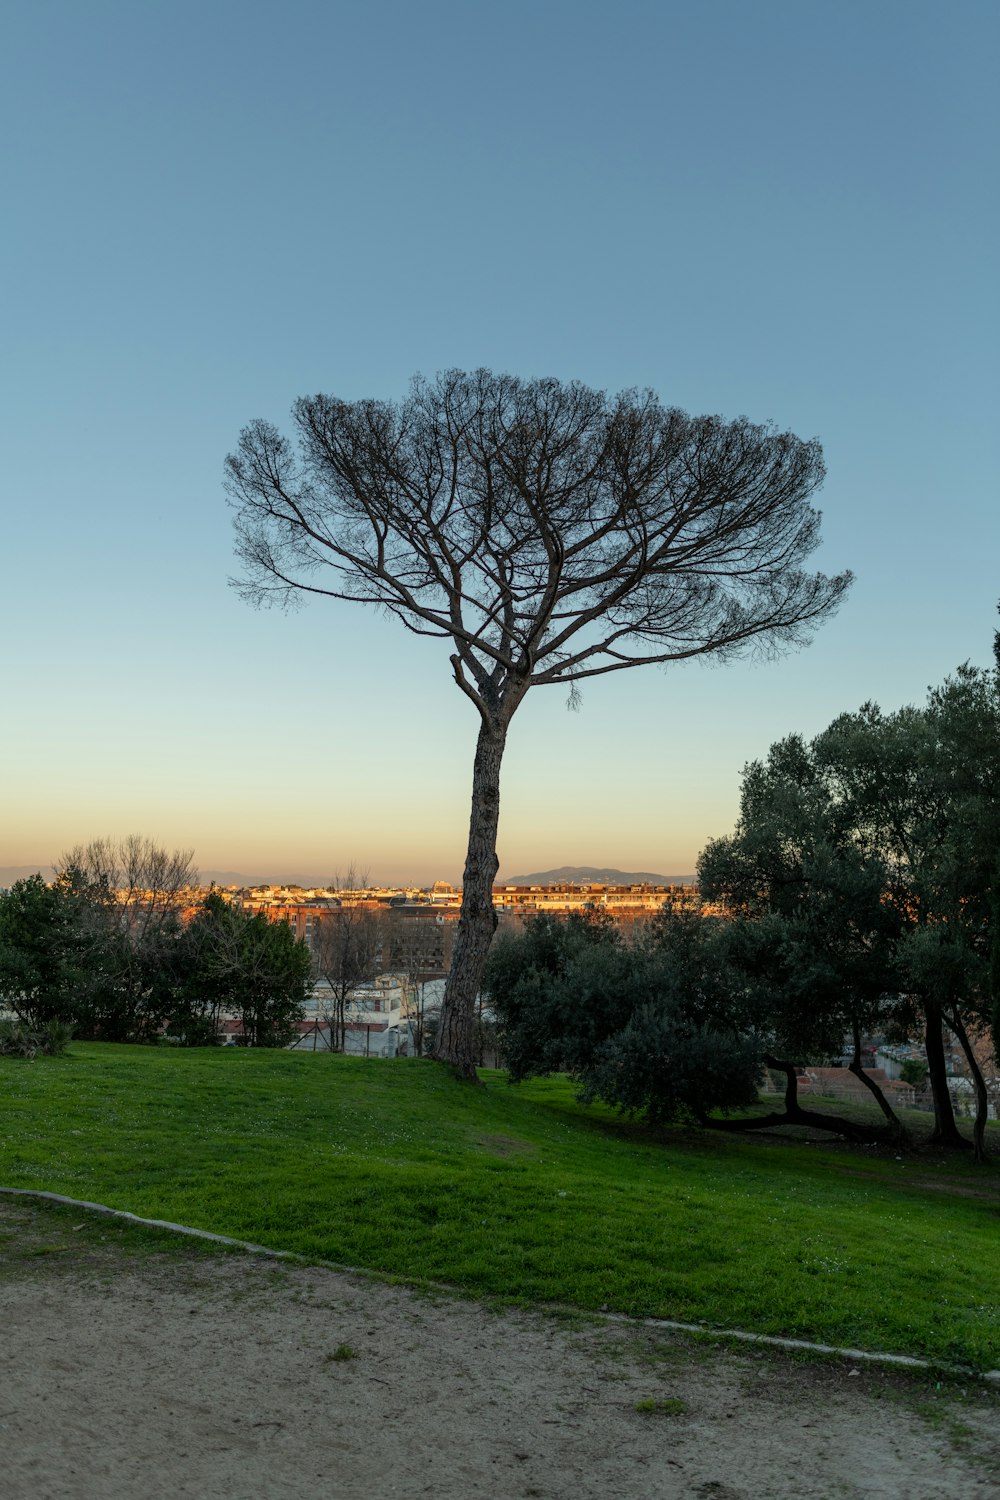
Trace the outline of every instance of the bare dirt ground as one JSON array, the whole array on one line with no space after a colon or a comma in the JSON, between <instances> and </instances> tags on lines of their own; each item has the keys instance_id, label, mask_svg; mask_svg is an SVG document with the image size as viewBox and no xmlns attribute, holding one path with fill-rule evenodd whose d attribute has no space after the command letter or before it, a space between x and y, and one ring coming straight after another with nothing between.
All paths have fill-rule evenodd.
<instances>
[{"instance_id":1,"label":"bare dirt ground","mask_svg":"<svg viewBox=\"0 0 1000 1500\"><path fill-rule=\"evenodd\" d=\"M872 1368L736 1352L651 1330L540 1311L503 1310L426 1295L371 1279L202 1249L182 1240L176 1249L120 1234L104 1222L9 1199L0 1204L0 1495L5 1500L294 1500L414 1497L573 1500L826 1500L992 1500L1000 1495L1000 1400L995 1393L905 1378Z\"/></svg>"}]
</instances>

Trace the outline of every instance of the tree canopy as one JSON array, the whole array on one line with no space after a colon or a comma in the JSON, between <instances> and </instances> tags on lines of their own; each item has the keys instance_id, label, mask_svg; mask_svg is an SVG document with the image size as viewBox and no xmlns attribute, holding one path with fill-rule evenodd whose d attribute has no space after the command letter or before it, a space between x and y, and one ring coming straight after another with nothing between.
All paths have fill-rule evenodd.
<instances>
[{"instance_id":1,"label":"tree canopy","mask_svg":"<svg viewBox=\"0 0 1000 1500\"><path fill-rule=\"evenodd\" d=\"M68 875L50 885L37 873L14 883L8 892L0 893L0 1002L23 1022L35 1028L69 1017L78 996L88 985L88 947L84 908L73 878Z\"/></svg>"},{"instance_id":2,"label":"tree canopy","mask_svg":"<svg viewBox=\"0 0 1000 1500\"><path fill-rule=\"evenodd\" d=\"M900 926L895 972L898 990L911 998L922 1019L936 1119L936 1137L944 1143L960 1144L945 1071L941 1026L950 1028L963 1049L977 1095L976 1150L984 1152L987 1096L974 1041L987 1030L992 1015L990 969L1000 878L1000 699L997 673L965 665L929 695L926 705L885 714L873 703L837 719L815 744L862 850L883 860L887 873L885 898Z\"/></svg>"},{"instance_id":3,"label":"tree canopy","mask_svg":"<svg viewBox=\"0 0 1000 1500\"><path fill-rule=\"evenodd\" d=\"M885 1092L862 1063L862 1039L878 1034L899 1041L921 1032L928 1061L910 1068L911 1078L930 1081L935 1111L934 1142L967 1146L955 1120L943 1035L949 1029L964 1053L976 1101L973 1142L978 1159L985 1157L987 1042L996 1013L1000 848L1000 672L962 666L924 704L885 714L874 703L839 718L811 742L792 734L744 771L739 817L732 835L710 842L698 861L702 896L722 908L722 917L665 915L627 944L611 924L597 919L539 917L520 932L502 934L486 962L485 988L498 1017L511 1079L564 1070L580 1080L582 1093L658 1121L692 1116L717 1130L758 1129L777 1124L811 1125L859 1140L906 1136ZM846 1042L854 1074L870 1090L888 1122L880 1127L800 1105L796 1079L803 1066L842 1056ZM785 1111L734 1116L733 1107L754 1101L762 1063L786 1076Z\"/></svg>"},{"instance_id":4,"label":"tree canopy","mask_svg":"<svg viewBox=\"0 0 1000 1500\"><path fill-rule=\"evenodd\" d=\"M158 1041L165 1035L190 1046L219 1042L223 1015L238 1016L245 1045L282 1047L292 1040L312 983L310 953L286 923L240 910L213 891L191 912L190 855L167 853L148 840L133 838L121 841L97 840L65 862L54 883L35 875L0 893L0 1002L36 1032L62 1024L83 1039L130 1042Z\"/></svg>"},{"instance_id":5,"label":"tree canopy","mask_svg":"<svg viewBox=\"0 0 1000 1500\"><path fill-rule=\"evenodd\" d=\"M763 1044L745 1004L746 987L732 982L717 925L694 914L667 914L653 922L640 941L626 943L612 924L575 913L565 920L545 914L497 940L487 961L483 987L496 1017L511 1081L563 1070L578 1079L585 1103L597 1098L652 1123L707 1117L711 1111L751 1104L756 1099Z\"/></svg>"},{"instance_id":6,"label":"tree canopy","mask_svg":"<svg viewBox=\"0 0 1000 1500\"><path fill-rule=\"evenodd\" d=\"M415 632L448 640L453 676L480 716L461 919L434 1052L471 1076L474 1070L473 1007L495 923L491 893L496 872L500 766L510 720L531 686L558 685L575 694L581 680L638 666L757 649L772 650L803 639L840 601L850 581L847 573L830 578L803 568L819 541L819 515L808 503L825 475L819 445L741 418L695 417L662 405L650 391L609 396L578 383L522 379L481 370L416 380L400 404L317 395L294 406L295 443L266 420L250 423L227 462L227 488L236 507L237 549L246 569L237 586L253 602L288 602L315 595L377 605Z\"/></svg>"},{"instance_id":7,"label":"tree canopy","mask_svg":"<svg viewBox=\"0 0 1000 1500\"><path fill-rule=\"evenodd\" d=\"M311 986L311 958L306 944L296 938L287 921L270 921L263 912L249 913L227 903L213 890L185 929L180 949L180 979L170 1020L170 1032L193 1044L218 1040L221 1016L225 1011L240 1018L242 1045L258 1047L284 1047L294 1039Z\"/></svg>"},{"instance_id":8,"label":"tree canopy","mask_svg":"<svg viewBox=\"0 0 1000 1500\"><path fill-rule=\"evenodd\" d=\"M773 1044L801 1061L830 1046L837 1032L854 1036L853 1069L870 1084L860 1065L861 1031L922 1032L935 1108L935 1139L947 1144L965 1144L956 1124L947 1073L942 1027L950 1028L963 1049L977 1097L976 1151L983 1154L987 1096L975 1042L986 1035L993 1012L991 960L996 938L1000 835L1000 699L996 672L963 666L920 707L908 706L887 715L874 703L840 716L808 745L795 735L772 747L766 761L750 764L744 774L740 817L733 836L709 843L698 864L703 895L724 903L731 914L751 919L743 929L744 965L769 974Z\"/></svg>"}]
</instances>

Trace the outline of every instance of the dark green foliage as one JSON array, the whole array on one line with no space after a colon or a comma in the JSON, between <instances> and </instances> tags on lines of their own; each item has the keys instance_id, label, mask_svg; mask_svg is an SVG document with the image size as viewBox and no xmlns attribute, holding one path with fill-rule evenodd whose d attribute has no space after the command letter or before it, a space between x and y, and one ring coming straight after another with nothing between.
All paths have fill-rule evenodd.
<instances>
[{"instance_id":1,"label":"dark green foliage","mask_svg":"<svg viewBox=\"0 0 1000 1500\"><path fill-rule=\"evenodd\" d=\"M925 709L906 708L888 716L869 703L858 714L841 716L816 742L817 752L836 784L838 797L862 847L880 857L886 868L886 900L900 926L895 958L896 983L921 1019L935 1105L937 1137L945 1144L960 1145L945 1070L941 1027L949 1027L962 1045L977 1094L976 1153L983 1155L987 1092L971 1039L988 1029L992 1015L990 974L996 906L997 851L1000 846L1000 697L996 673L965 666L930 694Z\"/></svg>"},{"instance_id":2,"label":"dark green foliage","mask_svg":"<svg viewBox=\"0 0 1000 1500\"><path fill-rule=\"evenodd\" d=\"M678 1007L661 1001L639 1006L624 1028L601 1045L584 1076L580 1099L586 1104L598 1098L631 1114L640 1114L651 1123L703 1117L712 1111L756 1103L761 1060L759 1047L749 1038L713 1030Z\"/></svg>"},{"instance_id":3,"label":"dark green foliage","mask_svg":"<svg viewBox=\"0 0 1000 1500\"><path fill-rule=\"evenodd\" d=\"M10 1046L47 1051L60 1023L83 1039L150 1042L166 1032L188 1046L216 1043L224 1011L239 1016L246 1046L283 1046L292 1040L310 985L310 955L285 922L273 923L226 905L216 892L209 895L195 918L184 928L176 895L141 892L125 900L103 880L88 880L76 866L67 866L51 886L36 875L17 883L0 898L0 1004L14 1012L21 1026Z\"/></svg>"},{"instance_id":4,"label":"dark green foliage","mask_svg":"<svg viewBox=\"0 0 1000 1500\"><path fill-rule=\"evenodd\" d=\"M541 915L516 933L501 933L490 952L483 992L498 1020L506 1061L512 1081L563 1070L579 1075L589 1064L599 1043L628 1023L629 1013L630 958L613 927L572 914L565 922Z\"/></svg>"},{"instance_id":5,"label":"dark green foliage","mask_svg":"<svg viewBox=\"0 0 1000 1500\"><path fill-rule=\"evenodd\" d=\"M699 880L704 897L724 904L733 919L726 938L729 959L757 992L759 1024L766 1029L769 1050L805 1063L841 1053L845 1036L886 1025L895 1005L893 968L899 919L884 900L888 872L880 851L864 848L815 750L794 735L772 747L765 762L752 763L744 773L740 818L733 836L711 842L699 859Z\"/></svg>"},{"instance_id":6,"label":"dark green foliage","mask_svg":"<svg viewBox=\"0 0 1000 1500\"><path fill-rule=\"evenodd\" d=\"M232 1012L241 1018L243 1045L258 1047L283 1047L293 1040L310 987L311 960L307 946L296 938L286 921L271 922L263 913L252 915L226 903L217 892L211 892L187 927L178 946L178 978L168 1032L189 1045L206 1045L218 1040L222 1012Z\"/></svg>"},{"instance_id":7,"label":"dark green foliage","mask_svg":"<svg viewBox=\"0 0 1000 1500\"><path fill-rule=\"evenodd\" d=\"M0 900L0 1000L35 1032L54 1020L69 1023L80 1037L120 1041L148 1040L158 1032L170 1010L176 982L176 944L181 925L176 911L158 912L156 921L138 921L105 883L90 879L78 866L68 863L51 885L36 875L17 883Z\"/></svg>"},{"instance_id":8,"label":"dark green foliage","mask_svg":"<svg viewBox=\"0 0 1000 1500\"><path fill-rule=\"evenodd\" d=\"M87 980L77 997L76 1014L80 1037L119 1042L150 1042L160 1034L173 1008L179 979L177 947L181 931L181 919L177 912L164 912L156 923L143 928L131 928L111 897L98 896L88 913Z\"/></svg>"},{"instance_id":9,"label":"dark green foliage","mask_svg":"<svg viewBox=\"0 0 1000 1500\"><path fill-rule=\"evenodd\" d=\"M139 834L119 839L97 839L66 854L57 882L70 886L80 904L84 934L83 981L75 996L73 1017L81 1037L115 1041L152 1041L160 1034L172 1007L176 985L177 945L189 889L197 880L189 851L167 851Z\"/></svg>"},{"instance_id":10,"label":"dark green foliage","mask_svg":"<svg viewBox=\"0 0 1000 1500\"><path fill-rule=\"evenodd\" d=\"M973 1042L991 1023L996 991L998 849L1000 845L1000 703L996 674L965 666L930 695L925 708L907 707L887 716L873 703L838 719L809 745L795 735L771 748L766 762L749 765L744 776L740 818L733 837L709 844L698 865L703 895L723 903L734 916L729 956L749 979L766 987L770 1049L802 1063L839 1050L845 1036L853 1038L853 1069L861 1076L860 1047L862 1032L923 1033L935 1106L937 1139L955 1145L965 1144L956 1128L946 1077L941 1027L948 1026L962 1045L977 1092L976 1154L983 1152L986 1094Z\"/></svg>"},{"instance_id":11,"label":"dark green foliage","mask_svg":"<svg viewBox=\"0 0 1000 1500\"><path fill-rule=\"evenodd\" d=\"M926 1086L928 1077L928 1068L926 1063L919 1059L911 1058L905 1060L902 1065L901 1074L902 1081L920 1090Z\"/></svg>"},{"instance_id":12,"label":"dark green foliage","mask_svg":"<svg viewBox=\"0 0 1000 1500\"><path fill-rule=\"evenodd\" d=\"M0 1002L34 1031L57 1019L75 1017L87 980L87 961L90 945L86 922L86 908L79 891L73 871L50 886L37 874L19 881L0 897Z\"/></svg>"},{"instance_id":13,"label":"dark green foliage","mask_svg":"<svg viewBox=\"0 0 1000 1500\"><path fill-rule=\"evenodd\" d=\"M565 1070L578 1080L584 1101L600 1100L655 1122L694 1117L754 1101L761 1062L759 1042L746 1022L745 992L734 989L717 928L712 922L677 916L656 923L644 942L626 946L612 926L574 914L565 922L544 915L496 943L487 966L484 989L498 1022L512 1081Z\"/></svg>"}]
</instances>

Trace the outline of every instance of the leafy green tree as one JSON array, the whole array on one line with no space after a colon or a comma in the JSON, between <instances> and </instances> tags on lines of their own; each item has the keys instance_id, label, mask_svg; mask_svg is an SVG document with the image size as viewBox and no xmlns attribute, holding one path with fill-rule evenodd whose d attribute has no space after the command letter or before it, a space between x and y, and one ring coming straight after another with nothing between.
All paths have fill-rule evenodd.
<instances>
[{"instance_id":1,"label":"leafy green tree","mask_svg":"<svg viewBox=\"0 0 1000 1500\"><path fill-rule=\"evenodd\" d=\"M7 892L0 894L0 1002L31 1028L42 1028L52 1021L77 1021L87 982L86 960L89 946L86 927L86 910L75 872L69 871L59 880L49 885L37 874L18 881Z\"/></svg>"},{"instance_id":2,"label":"leafy green tree","mask_svg":"<svg viewBox=\"0 0 1000 1500\"><path fill-rule=\"evenodd\" d=\"M756 1099L761 1050L719 959L712 923L681 916L661 920L643 942L626 945L612 925L573 914L565 921L541 915L517 933L501 935L490 954L484 981L485 994L499 1022L501 1042L512 1081L563 1070L579 1081L584 1102L598 1099L655 1123L690 1117L705 1120L711 1111L749 1104Z\"/></svg>"},{"instance_id":3,"label":"leafy green tree","mask_svg":"<svg viewBox=\"0 0 1000 1500\"><path fill-rule=\"evenodd\" d=\"M982 1064L994 1014L992 960L997 934L997 900L1000 887L1000 673L964 666L931 693L926 710L937 741L936 772L944 784L947 810L946 833L939 852L935 885L939 918L920 929L924 975L934 948L941 958L924 990L939 1003L944 1021L958 1039L964 1053L976 1096L974 1139L977 1159L984 1159L988 1095Z\"/></svg>"},{"instance_id":4,"label":"leafy green tree","mask_svg":"<svg viewBox=\"0 0 1000 1500\"><path fill-rule=\"evenodd\" d=\"M958 1129L947 1079L943 1027L948 1026L963 1048L976 1091L976 1157L984 1156L987 1092L975 1044L988 1030L992 1010L990 968L996 931L997 851L1000 846L1000 711L996 674L965 666L930 694L926 706L885 714L874 703L841 717L808 745L795 735L772 747L765 763L754 763L745 771L739 823L732 837L711 842L698 863L703 895L724 902L735 918L730 937L731 960L767 990L765 1005L774 1049L801 1063L838 1050L837 1035L853 1037L852 1071L867 1084L896 1132L900 1127L884 1096L860 1065L861 1033L874 1030L907 1033L922 1027L935 1112L934 1140L956 1146L967 1144ZM781 1064L793 1090L793 1069L788 1059Z\"/></svg>"},{"instance_id":5,"label":"leafy green tree","mask_svg":"<svg viewBox=\"0 0 1000 1500\"><path fill-rule=\"evenodd\" d=\"M38 875L17 883L0 901L0 998L34 1029L56 1020L71 1024L80 1038L125 1041L149 1040L159 1032L171 1005L176 979L176 945L180 930L180 912L169 908L144 927L131 921L128 905L105 883L71 859L65 861L54 882L47 884Z\"/></svg>"},{"instance_id":6,"label":"leafy green tree","mask_svg":"<svg viewBox=\"0 0 1000 1500\"><path fill-rule=\"evenodd\" d=\"M887 870L878 852L859 848L851 821L815 748L793 735L772 747L765 762L753 762L744 773L739 821L732 837L711 841L699 859L699 882L705 898L723 903L734 920L726 938L731 963L758 987L759 1023L766 1032L773 1063L786 1075L789 1118L800 1116L795 1089L795 1066L841 1053L845 1036L852 1040L851 1070L873 1095L894 1134L902 1136L902 1126L881 1089L860 1063L863 1034L892 1024L902 1010L895 993L895 961L899 922L884 898Z\"/></svg>"},{"instance_id":7,"label":"leafy green tree","mask_svg":"<svg viewBox=\"0 0 1000 1500\"><path fill-rule=\"evenodd\" d=\"M830 779L847 825L863 857L880 861L884 868L884 900L899 925L896 986L914 999L914 1018L921 1020L935 1110L934 1138L943 1144L962 1145L947 1085L942 1008L911 961L918 955L920 929L944 916L934 892L934 871L946 838L947 791L935 767L936 739L926 714L911 705L889 715L870 702L855 714L843 714L815 741L816 751ZM918 934L918 944L904 953L905 939Z\"/></svg>"},{"instance_id":8,"label":"leafy green tree","mask_svg":"<svg viewBox=\"0 0 1000 1500\"><path fill-rule=\"evenodd\" d=\"M998 850L1000 846L1000 701L995 673L965 666L930 694L926 708L907 707L887 716L874 704L865 705L857 714L842 716L814 743L861 851L885 865L885 900L899 926L895 968L898 991L910 997L923 1020L925 1047L935 1111L934 1140L947 1145L965 1145L957 1126L947 1080L943 1027L951 1029L963 1048L976 1091L975 1149L978 1159L984 1155L987 1093L974 1042L988 1031L991 1015L990 965L995 924Z\"/></svg>"},{"instance_id":9,"label":"leafy green tree","mask_svg":"<svg viewBox=\"0 0 1000 1500\"><path fill-rule=\"evenodd\" d=\"M218 892L210 892L183 934L179 951L179 979L168 1031L190 1045L210 1044L218 1039L223 1016L230 1013L240 1018L244 1045L258 1047L284 1047L294 1039L310 989L311 959L306 943L296 939L290 926L284 921L271 922L263 913L251 914L225 902Z\"/></svg>"}]
</instances>

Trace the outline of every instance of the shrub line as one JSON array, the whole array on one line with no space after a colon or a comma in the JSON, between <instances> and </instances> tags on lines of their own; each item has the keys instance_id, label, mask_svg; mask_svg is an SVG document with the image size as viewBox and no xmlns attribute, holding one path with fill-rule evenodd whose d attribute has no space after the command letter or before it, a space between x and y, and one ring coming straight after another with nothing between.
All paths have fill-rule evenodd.
<instances>
[{"instance_id":1,"label":"shrub line","mask_svg":"<svg viewBox=\"0 0 1000 1500\"><path fill-rule=\"evenodd\" d=\"M926 1371L937 1369L968 1378L973 1377L1000 1388L1000 1369L984 1372L975 1372L912 1356L837 1346L780 1336L759 1334L741 1330L711 1328L705 1325L651 1317L641 1318L604 1311L596 1314L607 1321L633 1326L664 1329L698 1336L752 1343L774 1348L837 1356L841 1358ZM131 1212L49 1191L0 1186L0 1194L41 1199L122 1219L141 1226L164 1230L228 1246L251 1254L325 1268L337 1272L372 1278L375 1272L269 1247L174 1222L142 1217ZM432 1283L437 1289L455 1296L456 1289L446 1284Z\"/></svg>"}]
</instances>

